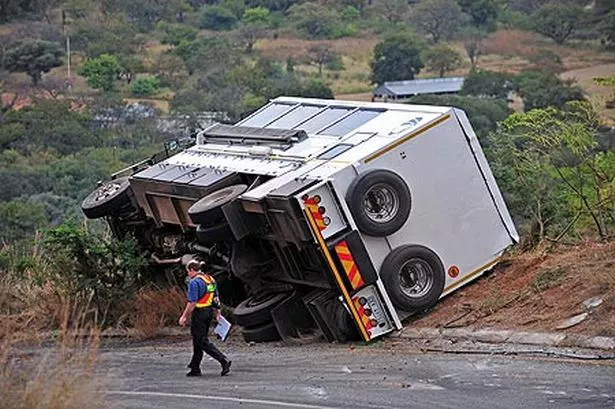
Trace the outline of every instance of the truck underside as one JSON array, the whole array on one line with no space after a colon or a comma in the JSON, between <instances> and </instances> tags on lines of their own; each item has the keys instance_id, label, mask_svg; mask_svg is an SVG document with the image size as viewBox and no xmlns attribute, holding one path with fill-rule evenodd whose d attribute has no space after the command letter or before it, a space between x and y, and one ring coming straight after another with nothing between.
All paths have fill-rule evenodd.
<instances>
[{"instance_id":1,"label":"truck underside","mask_svg":"<svg viewBox=\"0 0 615 409\"><path fill-rule=\"evenodd\" d=\"M220 298L223 304L234 308L234 319L242 327L245 340L260 342L281 339L295 341L323 334L328 340L342 342L358 338L358 333L347 310L339 300L339 292L327 271L327 265L316 247L302 211L288 198L274 198L254 212L246 212L235 198L245 191L269 180L264 176L224 172L202 171L189 177L199 181L191 186L178 186L177 182L149 179L158 173L157 164L152 165L130 177L119 177L101 186L84 201L83 209L88 218L105 217L114 235L119 238L134 237L142 248L151 253L153 263L161 266L177 264L195 258L205 262L207 271L214 276L219 286ZM211 198L200 211L192 214L188 212L199 200L207 197ZM189 169L162 169L169 179L173 178L172 173L185 174L194 171Z\"/></svg>"}]
</instances>

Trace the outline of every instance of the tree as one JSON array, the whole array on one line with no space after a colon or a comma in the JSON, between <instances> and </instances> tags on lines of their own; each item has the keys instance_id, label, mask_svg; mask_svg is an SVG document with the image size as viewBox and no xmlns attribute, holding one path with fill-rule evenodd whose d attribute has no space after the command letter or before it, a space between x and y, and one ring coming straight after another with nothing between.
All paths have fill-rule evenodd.
<instances>
[{"instance_id":1,"label":"tree","mask_svg":"<svg viewBox=\"0 0 615 409\"><path fill-rule=\"evenodd\" d=\"M433 41L437 43L443 38L450 38L454 35L461 23L462 19L461 9L455 0L424 0L414 8L412 15L412 22L432 37Z\"/></svg>"},{"instance_id":2,"label":"tree","mask_svg":"<svg viewBox=\"0 0 615 409\"><path fill-rule=\"evenodd\" d=\"M261 39L266 37L267 33L265 29L259 25L251 24L241 24L237 33L238 41L242 44L244 48L246 53L251 53L256 42Z\"/></svg>"},{"instance_id":3,"label":"tree","mask_svg":"<svg viewBox=\"0 0 615 409\"><path fill-rule=\"evenodd\" d=\"M533 16L534 27L535 31L552 39L558 44L563 44L570 36L583 22L584 10L581 6L569 4L565 4L549 3L539 9Z\"/></svg>"},{"instance_id":4,"label":"tree","mask_svg":"<svg viewBox=\"0 0 615 409\"><path fill-rule=\"evenodd\" d=\"M221 6L214 5L210 6L204 6L201 10L199 21L200 28L205 29L209 29L219 31L232 29L237 22L237 18L234 13L230 10Z\"/></svg>"},{"instance_id":5,"label":"tree","mask_svg":"<svg viewBox=\"0 0 615 409\"><path fill-rule=\"evenodd\" d=\"M444 77L444 74L448 71L452 71L460 65L461 59L459 54L455 50L448 46L441 44L439 44L425 51L424 56L425 63L428 70L438 72L439 77Z\"/></svg>"},{"instance_id":6,"label":"tree","mask_svg":"<svg viewBox=\"0 0 615 409\"><path fill-rule=\"evenodd\" d=\"M252 52L253 47L258 40L264 38L266 35L266 29L271 23L270 12L267 8L260 7L246 9L242 18L242 23L239 29L238 36L240 41L244 46L247 53Z\"/></svg>"},{"instance_id":7,"label":"tree","mask_svg":"<svg viewBox=\"0 0 615 409\"><path fill-rule=\"evenodd\" d=\"M392 24L396 24L402 22L405 18L408 11L408 0L378 0L372 7L373 11L382 18Z\"/></svg>"},{"instance_id":8,"label":"tree","mask_svg":"<svg viewBox=\"0 0 615 409\"><path fill-rule=\"evenodd\" d=\"M458 4L463 12L470 16L472 25L477 28L487 31L491 31L495 30L496 26L495 24L499 13L499 8L497 0L458 0Z\"/></svg>"},{"instance_id":9,"label":"tree","mask_svg":"<svg viewBox=\"0 0 615 409\"><path fill-rule=\"evenodd\" d=\"M604 154L598 152L596 135L598 122L597 116L589 104L575 101L566 104L563 110L553 108L537 109L524 113L515 113L504 121L499 131L493 135L492 153L496 174L504 185L504 190L516 194L519 202L511 202L529 222L530 244L537 244L551 233L556 234L555 241L562 237L580 220L592 223L601 239L605 239L609 233L609 224L613 224L613 210L612 191L608 197L612 178L605 174Z\"/></svg>"},{"instance_id":10,"label":"tree","mask_svg":"<svg viewBox=\"0 0 615 409\"><path fill-rule=\"evenodd\" d=\"M462 35L463 44L469 59L471 63L471 71L475 70L480 56L482 52L482 42L487 35L486 32L474 27L470 27L465 29Z\"/></svg>"},{"instance_id":11,"label":"tree","mask_svg":"<svg viewBox=\"0 0 615 409\"><path fill-rule=\"evenodd\" d=\"M519 93L523 100L525 112L537 108L545 108L551 106L562 108L566 106L567 102L574 101L585 100L581 89L573 85L575 81L571 80L565 81L560 79L552 73L546 72L527 71L522 73L517 77L516 81Z\"/></svg>"},{"instance_id":12,"label":"tree","mask_svg":"<svg viewBox=\"0 0 615 409\"><path fill-rule=\"evenodd\" d=\"M101 89L105 91L109 91L113 90L115 81L119 76L122 71L122 68L117 57L112 55L104 54L101 56L88 60L79 68L78 73L86 78L88 85L96 89Z\"/></svg>"},{"instance_id":13,"label":"tree","mask_svg":"<svg viewBox=\"0 0 615 409\"><path fill-rule=\"evenodd\" d=\"M229 40L221 36L200 38L192 42L183 42L175 49L173 53L181 58L184 62L189 74L192 74L198 71L202 72L220 69L223 70L233 66L237 65L239 57Z\"/></svg>"},{"instance_id":14,"label":"tree","mask_svg":"<svg viewBox=\"0 0 615 409\"><path fill-rule=\"evenodd\" d=\"M506 99L509 92L514 89L514 83L515 79L513 75L500 72L486 71L473 71L465 79L460 94L465 95L472 95L482 97L491 97L501 99Z\"/></svg>"},{"instance_id":15,"label":"tree","mask_svg":"<svg viewBox=\"0 0 615 409\"><path fill-rule=\"evenodd\" d=\"M298 30L306 34L308 38L314 39L319 38L329 38L333 34L334 30L338 25L340 20L339 15L334 9L329 9L316 3L308 2L292 6L289 10L289 17Z\"/></svg>"},{"instance_id":16,"label":"tree","mask_svg":"<svg viewBox=\"0 0 615 409\"><path fill-rule=\"evenodd\" d=\"M370 64L371 68L371 75L370 79L373 84L382 84L387 81L404 80L414 79L415 75L419 73L424 66L421 56L423 45L415 36L404 33L400 33L388 37L384 40L375 46L373 59Z\"/></svg>"},{"instance_id":17,"label":"tree","mask_svg":"<svg viewBox=\"0 0 615 409\"><path fill-rule=\"evenodd\" d=\"M318 43L308 47L307 52L307 58L310 63L315 65L318 67L319 75L322 76L322 71L323 65L329 64L337 59L338 57L337 53L333 50L330 44L322 43Z\"/></svg>"},{"instance_id":18,"label":"tree","mask_svg":"<svg viewBox=\"0 0 615 409\"><path fill-rule=\"evenodd\" d=\"M29 39L18 43L6 51L4 58L4 64L7 69L12 72L24 72L31 78L34 85L36 86L42 78L42 74L48 72L53 68L62 65L62 57L64 53L62 49L58 44L47 41L35 39Z\"/></svg>"}]
</instances>

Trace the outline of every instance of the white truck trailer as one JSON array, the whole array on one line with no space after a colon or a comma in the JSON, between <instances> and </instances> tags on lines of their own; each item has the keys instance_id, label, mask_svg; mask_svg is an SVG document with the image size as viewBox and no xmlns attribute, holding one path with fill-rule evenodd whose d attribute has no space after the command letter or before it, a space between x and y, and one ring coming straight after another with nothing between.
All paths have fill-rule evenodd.
<instances>
[{"instance_id":1,"label":"white truck trailer","mask_svg":"<svg viewBox=\"0 0 615 409\"><path fill-rule=\"evenodd\" d=\"M217 124L196 134L196 144L161 161L138 164L126 170L131 176L117 177L99 187L84 200L81 207L88 218L106 217L116 235L133 234L160 264L187 254L202 258L220 283L222 302L235 307L234 315L247 341L292 340L311 332L321 333L328 341L344 341L357 335L366 342L402 327L401 321L414 312L431 307L440 299L493 267L506 249L518 241L517 232L477 139L463 110L443 107L279 97L234 126Z\"/></svg>"}]
</instances>

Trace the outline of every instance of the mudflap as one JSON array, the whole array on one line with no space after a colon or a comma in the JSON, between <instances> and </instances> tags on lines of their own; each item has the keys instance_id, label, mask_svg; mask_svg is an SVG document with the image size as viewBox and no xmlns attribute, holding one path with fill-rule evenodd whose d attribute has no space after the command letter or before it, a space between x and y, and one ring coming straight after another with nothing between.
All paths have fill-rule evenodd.
<instances>
[{"instance_id":1,"label":"mudflap","mask_svg":"<svg viewBox=\"0 0 615 409\"><path fill-rule=\"evenodd\" d=\"M360 336L350 314L340 299L339 294L333 290L315 290L304 297L304 302L308 309L312 317L322 332L325 338L329 342L335 342L344 343L350 341L359 340Z\"/></svg>"},{"instance_id":2,"label":"mudflap","mask_svg":"<svg viewBox=\"0 0 615 409\"><path fill-rule=\"evenodd\" d=\"M284 342L293 344L300 343L307 343L312 342L322 337L321 332L312 318L301 297L296 292L279 304L271 311L271 315L281 337Z\"/></svg>"}]
</instances>

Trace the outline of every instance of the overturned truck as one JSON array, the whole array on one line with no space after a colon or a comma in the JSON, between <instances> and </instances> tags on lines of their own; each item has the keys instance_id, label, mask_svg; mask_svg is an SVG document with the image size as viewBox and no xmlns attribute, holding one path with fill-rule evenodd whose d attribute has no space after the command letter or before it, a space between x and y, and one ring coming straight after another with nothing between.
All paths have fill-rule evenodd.
<instances>
[{"instance_id":1,"label":"overturned truck","mask_svg":"<svg viewBox=\"0 0 615 409\"><path fill-rule=\"evenodd\" d=\"M440 299L492 268L507 248L519 240L513 222L466 115L458 108L340 101L279 97L234 126L217 124L197 133L195 144L160 161L148 161L131 166L94 190L81 204L87 218L106 218L116 236L132 235L161 263L190 254L203 259L219 283L221 303L235 307L234 317L247 341L294 340L321 333L327 340L342 342L358 337L367 342L402 327L401 321L412 313L432 306Z\"/></svg>"}]
</instances>

